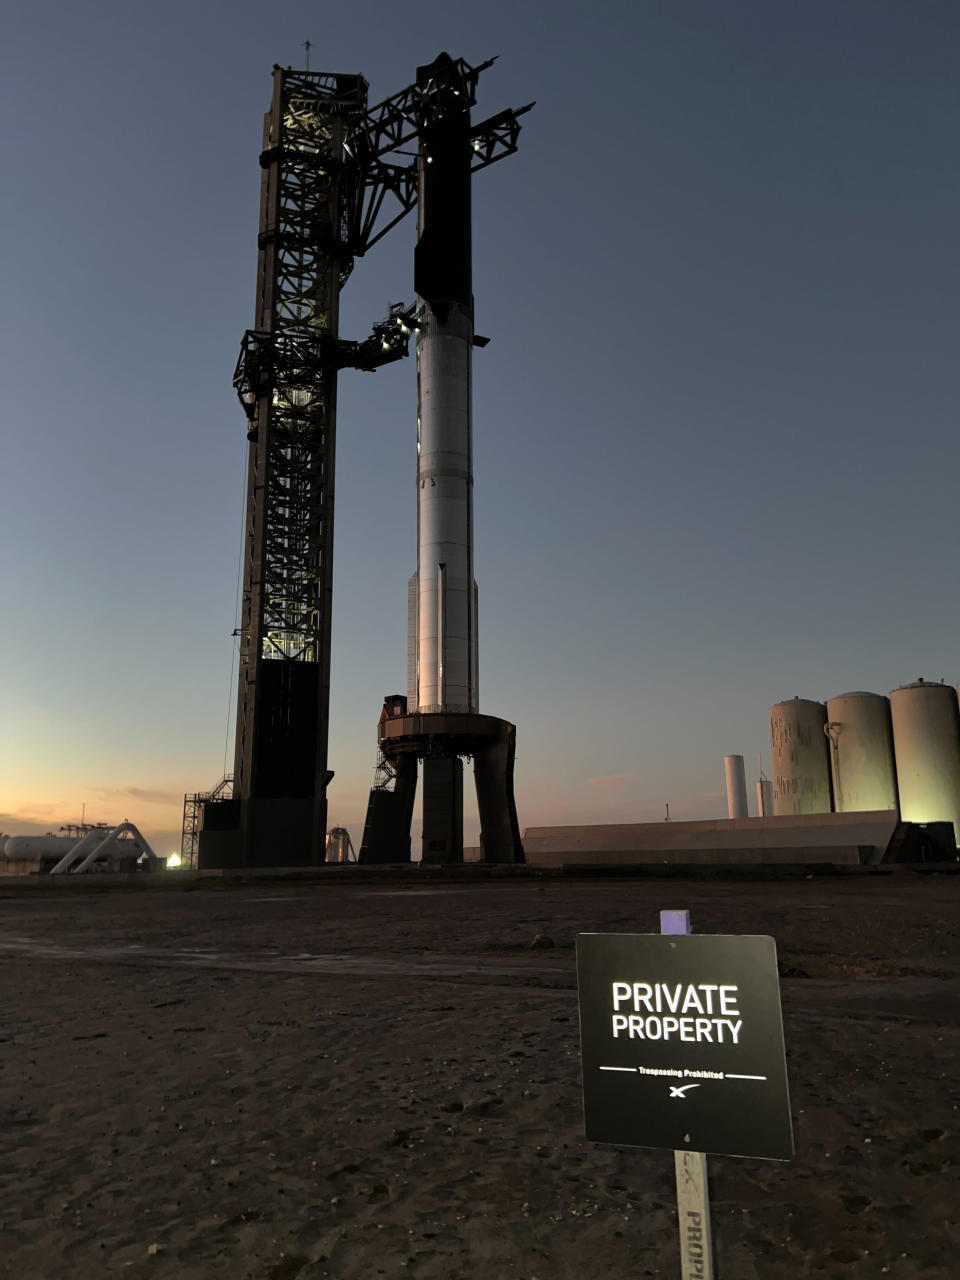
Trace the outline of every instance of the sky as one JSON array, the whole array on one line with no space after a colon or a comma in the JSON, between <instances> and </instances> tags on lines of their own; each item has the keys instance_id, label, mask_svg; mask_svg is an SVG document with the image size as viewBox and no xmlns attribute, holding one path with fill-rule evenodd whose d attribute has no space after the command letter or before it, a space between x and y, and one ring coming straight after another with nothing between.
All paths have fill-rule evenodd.
<instances>
[{"instance_id":1,"label":"sky","mask_svg":"<svg viewBox=\"0 0 960 1280\"><path fill-rule=\"evenodd\" d=\"M475 567L480 590L480 709L517 724L516 795L521 826L659 820L725 816L722 755L743 753L752 784L761 751L769 773L768 706L783 698L890 689L919 677L959 681L958 168L960 9L950 0L513 0L337 3L235 0L34 0L7 10L0 82L3 98L2 494L0 518L0 831L30 835L80 820L136 823L161 855L179 847L183 792L210 789L232 765L237 593L246 457L245 421L230 384L241 335L253 322L261 128L274 64L301 66L308 38L313 70L363 73L373 104L403 87L442 50L474 62L501 55L481 79L476 119L531 101L517 152L474 179L474 282L477 330L493 339L475 358ZM341 373L337 446L329 817L360 841L383 695L405 689L406 583L415 566L415 367L413 359L374 373ZM392 302L412 298L412 217L359 261L341 299L341 334L361 338ZM475 808L467 804L465 840L476 841Z\"/></svg>"}]
</instances>

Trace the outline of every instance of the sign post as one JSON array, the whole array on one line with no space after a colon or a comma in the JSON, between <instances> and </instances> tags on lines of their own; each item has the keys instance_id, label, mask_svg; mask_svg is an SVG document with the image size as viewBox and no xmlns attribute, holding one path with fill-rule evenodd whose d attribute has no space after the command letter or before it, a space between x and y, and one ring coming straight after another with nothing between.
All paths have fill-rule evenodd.
<instances>
[{"instance_id":1,"label":"sign post","mask_svg":"<svg viewBox=\"0 0 960 1280\"><path fill-rule=\"evenodd\" d=\"M713 1280L714 1276L711 1219L706 1155L702 1152L675 1149L674 1154L678 1223L681 1257L681 1280ZM691 933L689 910L660 910L660 927L662 935L687 935Z\"/></svg>"},{"instance_id":2,"label":"sign post","mask_svg":"<svg viewBox=\"0 0 960 1280\"><path fill-rule=\"evenodd\" d=\"M663 911L660 934L580 934L576 940L585 1126L586 1137L592 1141L667 1149L674 1152L683 1280L714 1280L706 1162L706 1153L777 1160L793 1158L793 1144L775 943L770 936L691 935L688 911Z\"/></svg>"}]
</instances>

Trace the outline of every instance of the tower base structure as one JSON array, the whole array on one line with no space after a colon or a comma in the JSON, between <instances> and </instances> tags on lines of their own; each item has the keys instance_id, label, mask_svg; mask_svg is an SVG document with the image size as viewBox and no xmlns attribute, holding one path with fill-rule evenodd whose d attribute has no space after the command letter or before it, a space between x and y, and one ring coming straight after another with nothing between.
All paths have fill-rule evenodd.
<instances>
[{"instance_id":1,"label":"tower base structure","mask_svg":"<svg viewBox=\"0 0 960 1280\"><path fill-rule=\"evenodd\" d=\"M408 713L402 696L387 699L378 729L379 748L394 776L394 790L372 789L358 862L369 864L411 861L410 829L417 782L418 761L423 761L423 828L421 861L425 864L454 865L463 863L463 757L472 757L479 813L481 862L515 864L524 862L513 784L516 727L503 719L476 713Z\"/></svg>"},{"instance_id":2,"label":"tower base structure","mask_svg":"<svg viewBox=\"0 0 960 1280\"><path fill-rule=\"evenodd\" d=\"M203 805L198 842L198 868L202 870L239 869L249 867L304 867L320 865L325 861L325 832L316 829L316 806L313 797L251 797L211 801Z\"/></svg>"}]
</instances>

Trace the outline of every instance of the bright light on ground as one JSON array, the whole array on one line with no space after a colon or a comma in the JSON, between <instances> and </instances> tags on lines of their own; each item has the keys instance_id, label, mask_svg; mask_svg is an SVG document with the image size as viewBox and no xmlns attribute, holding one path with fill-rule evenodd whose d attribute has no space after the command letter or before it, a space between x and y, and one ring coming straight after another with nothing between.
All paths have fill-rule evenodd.
<instances>
[{"instance_id":1,"label":"bright light on ground","mask_svg":"<svg viewBox=\"0 0 960 1280\"><path fill-rule=\"evenodd\" d=\"M177 852L173 852L168 856L166 864L167 869L175 868L181 866L181 855Z\"/></svg>"}]
</instances>

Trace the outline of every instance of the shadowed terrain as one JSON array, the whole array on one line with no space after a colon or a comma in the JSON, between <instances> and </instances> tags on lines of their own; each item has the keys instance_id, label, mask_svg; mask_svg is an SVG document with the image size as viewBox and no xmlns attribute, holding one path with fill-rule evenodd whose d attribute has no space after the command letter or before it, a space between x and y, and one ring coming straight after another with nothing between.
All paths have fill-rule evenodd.
<instances>
[{"instance_id":1,"label":"shadowed terrain","mask_svg":"<svg viewBox=\"0 0 960 1280\"><path fill-rule=\"evenodd\" d=\"M661 907L690 907L696 932L771 933L778 944L797 1156L790 1164L710 1158L714 1231L724 1280L776 1280L809 1275L946 1279L955 1275L959 1089L956 1083L960 878L898 870L894 874L763 883L526 880L464 884L454 879L206 885L186 892L0 891L0 1275L26 1280L105 1276L281 1280L409 1274L427 1279L677 1275L673 1161L667 1151L594 1146L583 1137L573 939L584 930L656 932Z\"/></svg>"}]
</instances>

